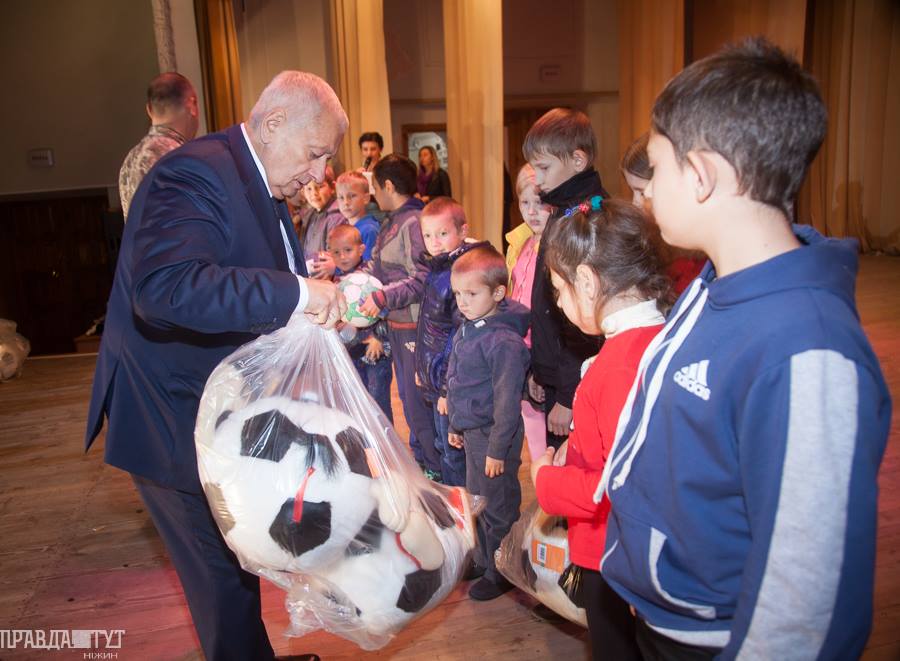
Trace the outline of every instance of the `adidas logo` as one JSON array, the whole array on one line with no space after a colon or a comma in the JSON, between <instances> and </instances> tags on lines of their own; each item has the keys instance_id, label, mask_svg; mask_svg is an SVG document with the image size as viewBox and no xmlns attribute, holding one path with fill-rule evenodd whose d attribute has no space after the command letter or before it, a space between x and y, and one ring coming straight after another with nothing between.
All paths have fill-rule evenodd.
<instances>
[{"instance_id":1,"label":"adidas logo","mask_svg":"<svg viewBox=\"0 0 900 661\"><path fill-rule=\"evenodd\" d=\"M710 390L707 383L707 376L709 360L702 360L682 368L674 374L674 381L689 392L697 396L706 401L710 399Z\"/></svg>"}]
</instances>

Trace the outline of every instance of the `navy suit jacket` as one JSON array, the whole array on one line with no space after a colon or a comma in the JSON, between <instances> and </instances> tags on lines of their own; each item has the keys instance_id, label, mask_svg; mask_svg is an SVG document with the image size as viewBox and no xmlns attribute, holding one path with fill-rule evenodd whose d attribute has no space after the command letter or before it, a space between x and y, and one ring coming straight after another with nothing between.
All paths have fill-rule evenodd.
<instances>
[{"instance_id":1,"label":"navy suit jacket","mask_svg":"<svg viewBox=\"0 0 900 661\"><path fill-rule=\"evenodd\" d=\"M274 206L238 125L223 131L194 140L164 156L146 175L133 198L121 246L95 373L86 436L87 450L108 418L105 462L169 487L192 492L200 492L194 441L195 420L205 381L219 362L242 344L285 325L299 301L299 282L290 271L276 209L283 220L291 218L283 201ZM292 227L287 232L298 270L306 276L305 263Z\"/></svg>"}]
</instances>

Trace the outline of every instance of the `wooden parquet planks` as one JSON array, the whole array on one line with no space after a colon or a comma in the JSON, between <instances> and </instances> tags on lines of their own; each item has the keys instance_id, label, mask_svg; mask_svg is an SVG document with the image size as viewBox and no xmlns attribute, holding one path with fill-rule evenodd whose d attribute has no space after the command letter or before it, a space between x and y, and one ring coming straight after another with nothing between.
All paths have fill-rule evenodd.
<instances>
[{"instance_id":1,"label":"wooden parquet planks","mask_svg":"<svg viewBox=\"0 0 900 661\"><path fill-rule=\"evenodd\" d=\"M85 355L28 360L22 377L0 386L0 629L125 629L120 659L202 659L183 597L161 544L127 475L102 463L102 437L87 456L82 451L82 440L95 356ZM486 604L467 599L463 583L439 607L407 628L382 650L367 654L346 641L320 631L300 639L281 636L288 624L281 591L263 582L263 613L277 654L316 652L326 659L429 659L442 660L502 658L534 659L563 658L574 660L590 658L584 632L573 625L554 625L536 621L529 613L532 602L516 590ZM896 414L880 476L879 531L876 565L875 621L864 659L878 661L900 657L900 435ZM857 298L862 320L896 400L900 399L900 258L863 257ZM0 649L0 659L82 659L81 651L39 652ZM532 499L527 456L520 472L525 504ZM395 391L394 409L401 435L407 433Z\"/></svg>"}]
</instances>

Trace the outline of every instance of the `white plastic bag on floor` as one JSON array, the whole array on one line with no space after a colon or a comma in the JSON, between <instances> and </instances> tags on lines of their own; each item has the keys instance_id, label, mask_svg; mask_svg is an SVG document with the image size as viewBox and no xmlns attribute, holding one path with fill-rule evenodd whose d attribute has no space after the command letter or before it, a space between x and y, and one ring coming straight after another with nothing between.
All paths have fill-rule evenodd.
<instances>
[{"instance_id":1,"label":"white plastic bag on floor","mask_svg":"<svg viewBox=\"0 0 900 661\"><path fill-rule=\"evenodd\" d=\"M16 332L17 324L10 320L0 318L0 381L5 381L20 375L26 358L30 351L30 342L24 337Z\"/></svg>"},{"instance_id":2,"label":"white plastic bag on floor","mask_svg":"<svg viewBox=\"0 0 900 661\"><path fill-rule=\"evenodd\" d=\"M582 626L587 627L585 610L574 603L571 597L579 593L580 569L571 563L569 556L566 518L550 515L543 511L535 499L522 513L495 553L495 563L499 571L518 588L533 596L546 606L567 619Z\"/></svg>"},{"instance_id":3,"label":"white plastic bag on floor","mask_svg":"<svg viewBox=\"0 0 900 661\"><path fill-rule=\"evenodd\" d=\"M276 583L288 592L286 604L291 616L291 635L300 635L322 628L353 641L365 649L378 649L409 621L436 606L457 583L475 541L470 497L463 489L450 489L426 480L409 452L363 386L337 334L300 319L281 330L246 344L222 362L210 376L200 403L195 436L201 482L221 532L244 568Z\"/></svg>"}]
</instances>

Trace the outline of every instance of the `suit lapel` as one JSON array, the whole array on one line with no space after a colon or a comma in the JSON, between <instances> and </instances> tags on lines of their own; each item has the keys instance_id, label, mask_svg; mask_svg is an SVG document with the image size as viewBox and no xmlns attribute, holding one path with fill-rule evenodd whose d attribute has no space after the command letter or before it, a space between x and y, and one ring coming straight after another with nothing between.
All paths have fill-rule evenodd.
<instances>
[{"instance_id":1,"label":"suit lapel","mask_svg":"<svg viewBox=\"0 0 900 661\"><path fill-rule=\"evenodd\" d=\"M270 246L277 266L281 270L290 271L282 237L274 205L251 154L239 125L233 125L226 130L229 140L230 147L240 177L245 187L246 196L263 235Z\"/></svg>"}]
</instances>

